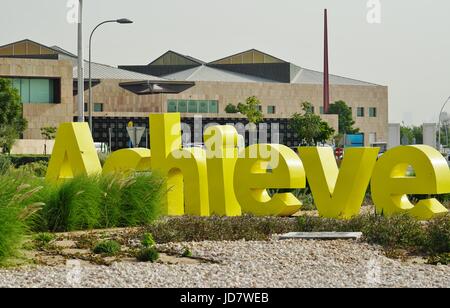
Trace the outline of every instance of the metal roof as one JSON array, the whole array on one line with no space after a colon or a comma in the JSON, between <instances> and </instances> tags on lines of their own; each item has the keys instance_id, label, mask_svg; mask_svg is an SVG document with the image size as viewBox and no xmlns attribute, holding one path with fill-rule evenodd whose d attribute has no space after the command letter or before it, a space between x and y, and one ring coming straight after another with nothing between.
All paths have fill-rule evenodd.
<instances>
[{"instance_id":1,"label":"metal roof","mask_svg":"<svg viewBox=\"0 0 450 308\"><path fill-rule=\"evenodd\" d=\"M296 84L323 84L323 74L324 73L304 68L300 68L300 69L296 75L291 81L291 83ZM378 86L375 84L353 79L339 76L330 74L330 85L344 85L367 86Z\"/></svg>"},{"instance_id":2,"label":"metal roof","mask_svg":"<svg viewBox=\"0 0 450 308\"><path fill-rule=\"evenodd\" d=\"M266 79L254 76L248 75L232 72L210 67L205 65L193 68L179 72L163 76L165 78L171 80L201 81L207 81L230 82L246 82L273 83L273 80Z\"/></svg>"}]
</instances>

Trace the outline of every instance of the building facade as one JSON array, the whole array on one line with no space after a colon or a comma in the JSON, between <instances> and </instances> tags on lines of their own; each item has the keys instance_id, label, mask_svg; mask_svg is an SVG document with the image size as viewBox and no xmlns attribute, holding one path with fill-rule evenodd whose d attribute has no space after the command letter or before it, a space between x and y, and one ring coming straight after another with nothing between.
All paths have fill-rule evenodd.
<instances>
[{"instance_id":1,"label":"building facade","mask_svg":"<svg viewBox=\"0 0 450 308\"><path fill-rule=\"evenodd\" d=\"M280 143L293 147L298 145L298 139L288 128L288 120L295 112L301 112L301 103L307 101L313 104L315 112L337 129L338 119L336 115L323 114L322 73L303 68L256 50L251 50L208 63L170 51L147 65L122 66L118 68L92 62L94 134L95 141L109 143L113 149L127 146L126 124L131 120L137 125L148 126L148 113L180 112L186 123L193 123L194 115L202 115L205 124L211 121L221 124L247 123L242 115L225 113L225 109L228 104L236 105L255 95L261 102L261 109L268 123L277 123L280 127ZM15 87L19 89L24 107L24 115L30 124L23 139L41 139L40 127L55 126L61 123L71 121L77 116L76 102L78 93L76 93L77 68L76 56L56 46L50 47L29 40L25 40L0 47L0 77L12 79ZM330 79L331 102L343 100L351 107L356 125L365 136L365 144L388 142L388 89L384 86L332 75ZM89 72L87 62L85 68L85 102L88 98L87 83Z\"/></svg>"}]
</instances>

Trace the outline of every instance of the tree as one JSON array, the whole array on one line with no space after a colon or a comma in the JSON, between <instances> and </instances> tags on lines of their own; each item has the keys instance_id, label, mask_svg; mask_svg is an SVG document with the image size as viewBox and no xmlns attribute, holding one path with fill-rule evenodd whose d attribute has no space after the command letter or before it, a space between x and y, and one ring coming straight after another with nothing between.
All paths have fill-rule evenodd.
<instances>
[{"instance_id":1,"label":"tree","mask_svg":"<svg viewBox=\"0 0 450 308\"><path fill-rule=\"evenodd\" d=\"M11 81L8 79L4 79L0 78L0 145L3 153L8 153L10 152L15 140L18 139L25 130L27 126L27 122L23 117L22 105L19 93L12 85Z\"/></svg>"},{"instance_id":2,"label":"tree","mask_svg":"<svg viewBox=\"0 0 450 308\"><path fill-rule=\"evenodd\" d=\"M402 124L400 128L400 136L402 141L405 137L408 143L409 144L422 144L423 142L423 127L421 126L408 126L403 123ZM444 137L444 142L445 140L445 135Z\"/></svg>"},{"instance_id":3,"label":"tree","mask_svg":"<svg viewBox=\"0 0 450 308\"><path fill-rule=\"evenodd\" d=\"M41 134L45 141L44 146L44 155L48 154L47 153L47 140L51 140L55 139L57 128L55 127L43 127L39 130L41 130Z\"/></svg>"},{"instance_id":4,"label":"tree","mask_svg":"<svg viewBox=\"0 0 450 308\"><path fill-rule=\"evenodd\" d=\"M225 109L225 112L229 114L235 114L239 112L238 108L234 105L230 103L230 104L227 105Z\"/></svg>"},{"instance_id":5,"label":"tree","mask_svg":"<svg viewBox=\"0 0 450 308\"><path fill-rule=\"evenodd\" d=\"M263 115L261 111L259 105L260 107L261 103L257 97L253 96L248 98L247 98L245 103L239 103L237 107L238 111L242 114L245 115L250 123L257 124L263 121Z\"/></svg>"},{"instance_id":6,"label":"tree","mask_svg":"<svg viewBox=\"0 0 450 308\"><path fill-rule=\"evenodd\" d=\"M295 113L290 120L289 126L292 130L296 132L299 137L301 141L301 145L306 146L314 146L318 143L323 143L327 141L332 137L335 132L333 128L329 126L327 122L323 121L319 116L314 114L312 106L309 102L303 102L302 105L303 114Z\"/></svg>"},{"instance_id":7,"label":"tree","mask_svg":"<svg viewBox=\"0 0 450 308\"><path fill-rule=\"evenodd\" d=\"M331 104L330 104L328 113L330 114L334 114L338 115L339 121L339 134L355 134L359 132L359 128L354 128L355 121L353 120L352 111L344 101L336 101L335 103Z\"/></svg>"}]
</instances>

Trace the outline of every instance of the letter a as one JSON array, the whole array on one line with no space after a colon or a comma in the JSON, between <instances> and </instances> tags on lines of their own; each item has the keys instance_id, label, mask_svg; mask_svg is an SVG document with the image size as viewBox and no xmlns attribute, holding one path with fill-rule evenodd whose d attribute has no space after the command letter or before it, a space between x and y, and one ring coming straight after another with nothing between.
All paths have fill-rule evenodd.
<instances>
[{"instance_id":1,"label":"letter a","mask_svg":"<svg viewBox=\"0 0 450 308\"><path fill-rule=\"evenodd\" d=\"M48 170L46 176L46 180L52 182L59 182L80 175L90 175L101 174L102 168L94 144L89 127L87 123L64 123L59 126L52 155L49 164Z\"/></svg>"}]
</instances>

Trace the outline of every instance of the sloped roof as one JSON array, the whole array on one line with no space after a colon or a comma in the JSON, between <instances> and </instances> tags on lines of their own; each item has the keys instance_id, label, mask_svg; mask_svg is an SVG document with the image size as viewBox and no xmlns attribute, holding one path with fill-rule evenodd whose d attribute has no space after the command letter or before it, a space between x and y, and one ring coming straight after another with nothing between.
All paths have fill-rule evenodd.
<instances>
[{"instance_id":1,"label":"sloped roof","mask_svg":"<svg viewBox=\"0 0 450 308\"><path fill-rule=\"evenodd\" d=\"M273 63L288 63L285 61L268 54L255 49L251 49L243 52L241 52L209 63L212 64L252 64Z\"/></svg>"},{"instance_id":2,"label":"sloped roof","mask_svg":"<svg viewBox=\"0 0 450 308\"><path fill-rule=\"evenodd\" d=\"M150 75L133 72L102 64L91 62L92 72L92 79L104 79L127 80L165 80L165 79ZM89 78L89 62L85 60L84 74L84 78ZM73 78L78 78L78 68L77 63L74 63L73 72Z\"/></svg>"},{"instance_id":3,"label":"sloped roof","mask_svg":"<svg viewBox=\"0 0 450 308\"><path fill-rule=\"evenodd\" d=\"M150 65L200 65L205 64L205 62L190 56L181 54L171 50L170 50L165 53L149 64Z\"/></svg>"},{"instance_id":4,"label":"sloped roof","mask_svg":"<svg viewBox=\"0 0 450 308\"><path fill-rule=\"evenodd\" d=\"M179 72L163 76L163 78L174 80L197 81L208 81L231 82L266 82L273 83L273 80L265 79L254 76L237 73L232 72L210 67L205 65L189 69Z\"/></svg>"},{"instance_id":5,"label":"sloped roof","mask_svg":"<svg viewBox=\"0 0 450 308\"><path fill-rule=\"evenodd\" d=\"M35 56L42 55L53 55L58 53L57 51L52 49L52 48L42 44L36 42L29 39L25 39L1 46L0 47L0 56L16 56L37 55Z\"/></svg>"},{"instance_id":6,"label":"sloped roof","mask_svg":"<svg viewBox=\"0 0 450 308\"><path fill-rule=\"evenodd\" d=\"M323 84L323 73L321 72L303 68L301 68L291 81L291 83L296 84ZM345 85L368 86L376 86L376 84L371 83L349 78L335 75L330 75L329 80L331 85Z\"/></svg>"}]
</instances>

